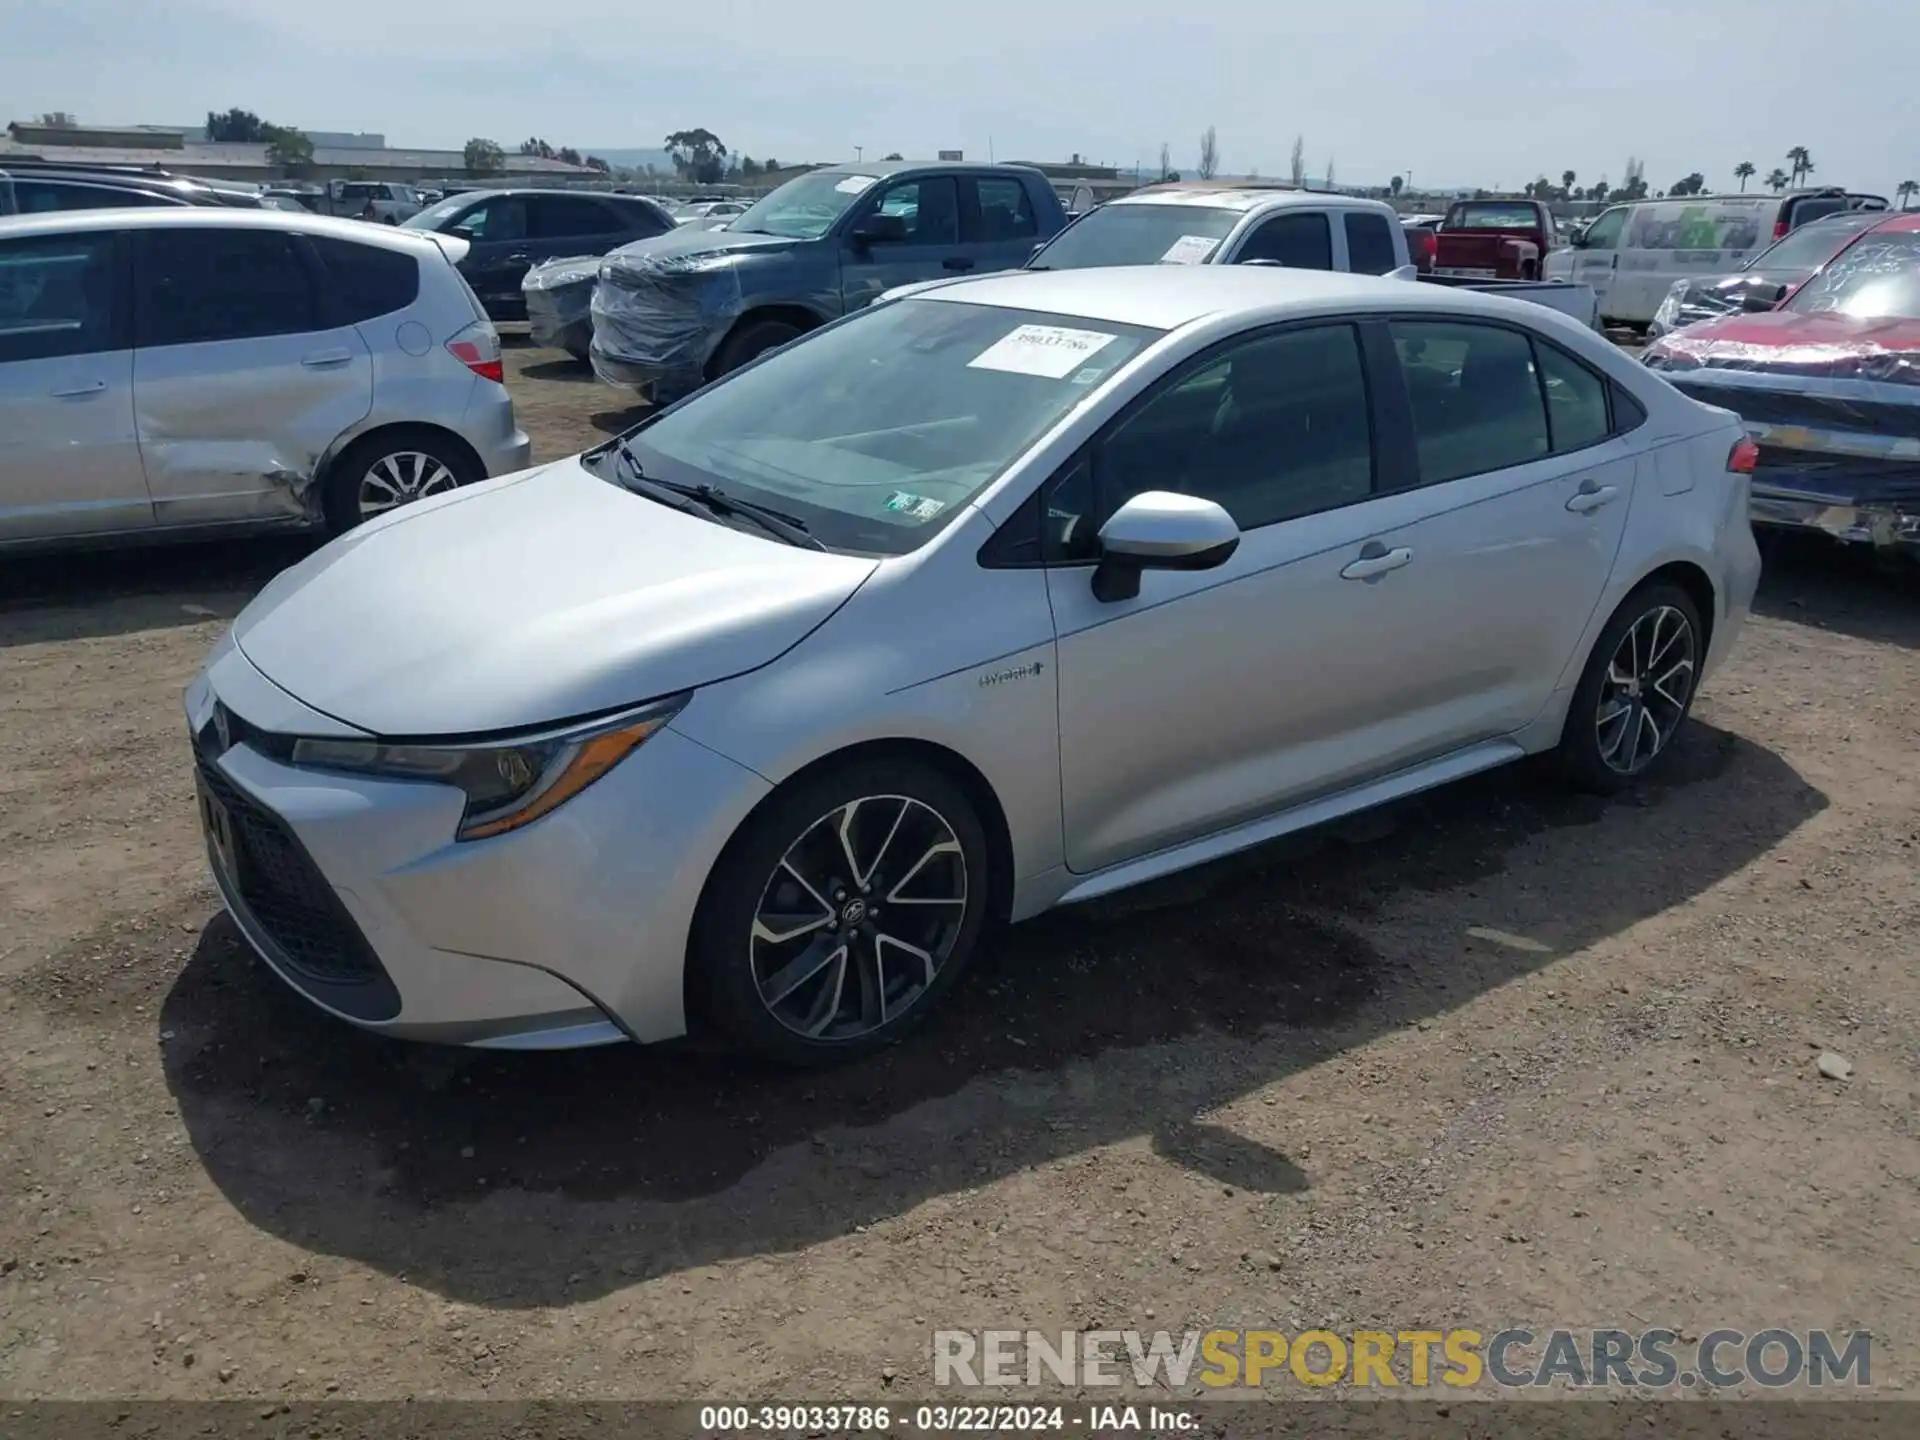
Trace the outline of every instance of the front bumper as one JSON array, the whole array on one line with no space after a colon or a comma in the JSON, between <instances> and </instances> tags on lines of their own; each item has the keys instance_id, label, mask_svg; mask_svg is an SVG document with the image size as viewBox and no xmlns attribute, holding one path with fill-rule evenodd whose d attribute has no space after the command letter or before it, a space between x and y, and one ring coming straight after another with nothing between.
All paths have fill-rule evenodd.
<instances>
[{"instance_id":1,"label":"front bumper","mask_svg":"<svg viewBox=\"0 0 1920 1440\"><path fill-rule=\"evenodd\" d=\"M338 734L341 726L318 715L306 726L297 701L267 694L268 683L236 648L226 644L186 697L200 781L226 817L217 832L203 806L211 866L229 914L270 970L316 1006L361 1028L411 1039L494 1048L544 1049L672 1038L685 1032L684 970L688 929L708 872L732 831L768 790L765 780L667 728L561 809L519 831L477 843L453 841L465 798L450 787L297 769L273 757L279 734ZM223 709L232 744L219 744L216 704Z\"/></svg>"}]
</instances>

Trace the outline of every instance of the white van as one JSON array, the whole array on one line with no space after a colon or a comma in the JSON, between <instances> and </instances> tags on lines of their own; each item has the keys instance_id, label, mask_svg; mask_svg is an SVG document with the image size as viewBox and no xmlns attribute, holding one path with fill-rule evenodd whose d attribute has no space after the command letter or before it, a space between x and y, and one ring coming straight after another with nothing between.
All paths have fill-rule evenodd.
<instances>
[{"instance_id":1,"label":"white van","mask_svg":"<svg viewBox=\"0 0 1920 1440\"><path fill-rule=\"evenodd\" d=\"M1886 197L1851 193L1836 188L1788 193L1685 197L1618 205L1605 210L1566 248L1548 257L1547 276L1589 284L1598 296L1601 318L1608 324L1647 326L1675 281L1737 270L1750 257L1805 223L1843 210L1888 210Z\"/></svg>"}]
</instances>

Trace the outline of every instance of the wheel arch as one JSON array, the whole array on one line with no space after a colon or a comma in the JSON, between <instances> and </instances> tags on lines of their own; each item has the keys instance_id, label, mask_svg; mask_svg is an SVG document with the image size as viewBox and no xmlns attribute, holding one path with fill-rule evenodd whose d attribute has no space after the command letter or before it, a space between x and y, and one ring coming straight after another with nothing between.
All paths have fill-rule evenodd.
<instances>
[{"instance_id":1,"label":"wheel arch","mask_svg":"<svg viewBox=\"0 0 1920 1440\"><path fill-rule=\"evenodd\" d=\"M1619 602L1622 606L1636 593L1656 583L1673 583L1684 591L1693 602L1703 627L1700 648L1702 660L1710 653L1717 613L1717 594L1710 576L1701 566L1691 560L1671 560L1653 569L1634 583Z\"/></svg>"},{"instance_id":2,"label":"wheel arch","mask_svg":"<svg viewBox=\"0 0 1920 1440\"><path fill-rule=\"evenodd\" d=\"M826 323L826 318L804 305L788 302L756 305L742 313L722 334L709 352L703 371L709 379L713 378L713 368L718 358L736 336L749 326L768 321L774 321L794 326L804 334Z\"/></svg>"}]
</instances>

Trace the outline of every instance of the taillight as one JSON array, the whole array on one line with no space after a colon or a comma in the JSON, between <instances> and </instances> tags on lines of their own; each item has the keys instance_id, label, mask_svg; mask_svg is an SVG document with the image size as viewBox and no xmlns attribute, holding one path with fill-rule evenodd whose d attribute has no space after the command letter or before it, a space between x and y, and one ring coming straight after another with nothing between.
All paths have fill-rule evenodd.
<instances>
[{"instance_id":1,"label":"taillight","mask_svg":"<svg viewBox=\"0 0 1920 1440\"><path fill-rule=\"evenodd\" d=\"M1732 446L1727 461L1727 470L1731 473L1750 476L1755 473L1760 455L1760 450L1757 444L1749 438L1743 437Z\"/></svg>"},{"instance_id":2,"label":"taillight","mask_svg":"<svg viewBox=\"0 0 1920 1440\"><path fill-rule=\"evenodd\" d=\"M1777 219L1773 231L1773 239L1777 241L1786 237L1789 232L1788 222L1784 217Z\"/></svg>"},{"instance_id":3,"label":"taillight","mask_svg":"<svg viewBox=\"0 0 1920 1440\"><path fill-rule=\"evenodd\" d=\"M1437 237L1433 231L1422 228L1414 228L1407 231L1410 255L1413 262L1422 272L1430 271L1437 256Z\"/></svg>"},{"instance_id":4,"label":"taillight","mask_svg":"<svg viewBox=\"0 0 1920 1440\"><path fill-rule=\"evenodd\" d=\"M504 368L499 335L490 322L477 320L447 341L445 348L477 376L498 383L504 383Z\"/></svg>"}]
</instances>

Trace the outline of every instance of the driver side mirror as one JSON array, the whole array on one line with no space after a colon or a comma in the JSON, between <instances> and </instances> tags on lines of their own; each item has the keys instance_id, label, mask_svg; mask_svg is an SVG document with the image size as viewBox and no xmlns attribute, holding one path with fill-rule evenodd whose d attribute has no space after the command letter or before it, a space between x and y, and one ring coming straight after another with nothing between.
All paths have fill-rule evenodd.
<instances>
[{"instance_id":1,"label":"driver side mirror","mask_svg":"<svg viewBox=\"0 0 1920 1440\"><path fill-rule=\"evenodd\" d=\"M855 223L850 236L856 244L864 246L874 243L902 242L908 238L908 228L904 216L875 212L867 215Z\"/></svg>"},{"instance_id":2,"label":"driver side mirror","mask_svg":"<svg viewBox=\"0 0 1920 1440\"><path fill-rule=\"evenodd\" d=\"M1200 571L1220 567L1234 554L1240 542L1240 529L1225 509L1213 501L1174 492L1148 491L1128 499L1099 529L1100 559L1092 578L1093 597L1105 604L1135 598L1139 594L1141 573L1146 570Z\"/></svg>"},{"instance_id":3,"label":"driver side mirror","mask_svg":"<svg viewBox=\"0 0 1920 1440\"><path fill-rule=\"evenodd\" d=\"M1772 310L1786 295L1788 287L1784 285L1762 285L1746 291L1742 296L1741 305L1742 310L1748 313L1760 313Z\"/></svg>"}]
</instances>

